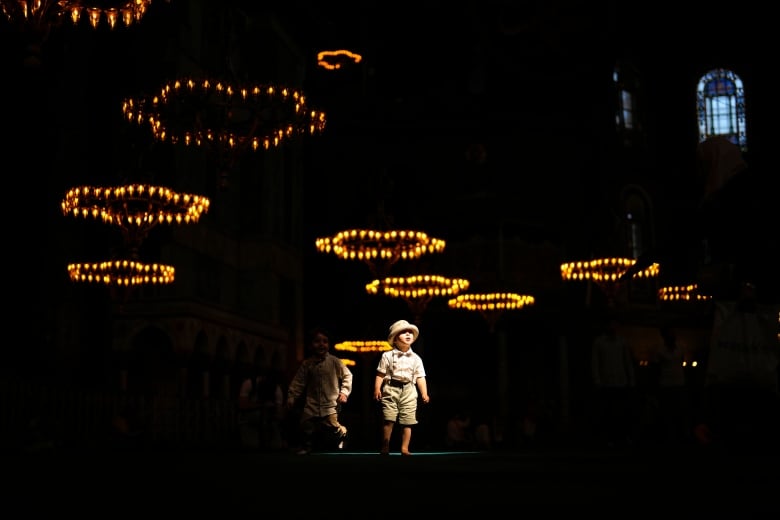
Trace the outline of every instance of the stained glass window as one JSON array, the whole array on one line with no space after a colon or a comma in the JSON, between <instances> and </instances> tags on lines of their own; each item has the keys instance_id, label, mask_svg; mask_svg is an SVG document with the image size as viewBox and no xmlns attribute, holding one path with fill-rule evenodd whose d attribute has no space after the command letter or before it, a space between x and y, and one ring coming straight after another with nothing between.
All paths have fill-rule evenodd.
<instances>
[{"instance_id":1,"label":"stained glass window","mask_svg":"<svg viewBox=\"0 0 780 520\"><path fill-rule=\"evenodd\" d=\"M700 78L697 88L697 111L700 142L712 136L717 135L725 136L744 151L747 150L745 115L745 99L742 81L734 72L726 69L719 68L708 72Z\"/></svg>"}]
</instances>

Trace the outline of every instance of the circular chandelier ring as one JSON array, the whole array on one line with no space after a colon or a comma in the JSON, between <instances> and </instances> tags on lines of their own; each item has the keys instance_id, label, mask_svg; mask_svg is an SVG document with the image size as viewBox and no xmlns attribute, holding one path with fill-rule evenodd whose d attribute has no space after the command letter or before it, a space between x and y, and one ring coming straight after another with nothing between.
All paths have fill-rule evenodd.
<instances>
[{"instance_id":1,"label":"circular chandelier ring","mask_svg":"<svg viewBox=\"0 0 780 520\"><path fill-rule=\"evenodd\" d=\"M601 258L588 261L578 261L560 264L561 274L563 280L591 280L595 282L618 282L626 272L634 266L636 260L631 258L611 257L606 258ZM641 278L650 278L658 275L659 271L659 263L654 263L634 273L632 277Z\"/></svg>"},{"instance_id":2,"label":"circular chandelier ring","mask_svg":"<svg viewBox=\"0 0 780 520\"><path fill-rule=\"evenodd\" d=\"M460 278L449 278L438 275L416 275L407 277L388 277L382 280L375 280L366 285L366 291L370 294L377 294L381 291L385 296L398 297L408 299L425 298L456 295L468 289L470 281Z\"/></svg>"},{"instance_id":3,"label":"circular chandelier ring","mask_svg":"<svg viewBox=\"0 0 780 520\"><path fill-rule=\"evenodd\" d=\"M334 350L353 353L362 354L382 352L392 350L391 346L387 341L379 340L359 340L355 341L346 341L338 343L334 346Z\"/></svg>"},{"instance_id":4,"label":"circular chandelier ring","mask_svg":"<svg viewBox=\"0 0 780 520\"><path fill-rule=\"evenodd\" d=\"M415 259L425 254L443 251L446 245L445 240L429 237L425 232L409 230L400 230L384 231L369 229L351 229L342 231L331 237L316 238L315 245L318 251L328 253L333 252L338 258L353 260L374 260Z\"/></svg>"},{"instance_id":5,"label":"circular chandelier ring","mask_svg":"<svg viewBox=\"0 0 780 520\"><path fill-rule=\"evenodd\" d=\"M535 303L535 297L528 295L522 295L514 293L473 293L469 294L461 294L448 301L449 308L484 312L488 312L520 309Z\"/></svg>"},{"instance_id":6,"label":"circular chandelier ring","mask_svg":"<svg viewBox=\"0 0 780 520\"><path fill-rule=\"evenodd\" d=\"M158 95L148 98L125 98L122 109L126 120L142 125L149 124L153 135L158 141L200 146L218 144L233 149L268 149L295 135L316 133L324 130L326 119L324 112L309 109L304 95L301 91L278 85L234 86L221 81L185 79L178 79L163 85ZM237 114L248 114L252 116L242 130L231 128L231 118L235 118ZM182 106L195 110L190 116L192 127L174 127L175 121L189 119L181 116ZM216 108L220 115L213 121L204 121L206 108ZM263 119L272 115L277 116L279 112L284 112L284 116L263 126Z\"/></svg>"},{"instance_id":7,"label":"circular chandelier ring","mask_svg":"<svg viewBox=\"0 0 780 520\"><path fill-rule=\"evenodd\" d=\"M317 63L319 67L328 70L336 70L341 69L344 64L357 64L362 61L362 57L360 54L344 49L340 49L336 50L324 50L317 53Z\"/></svg>"},{"instance_id":8,"label":"circular chandelier ring","mask_svg":"<svg viewBox=\"0 0 780 520\"><path fill-rule=\"evenodd\" d=\"M700 294L698 284L694 284L673 286L675 285L665 286L658 289L658 299L664 302L674 302L707 301L712 299L712 295Z\"/></svg>"},{"instance_id":9,"label":"circular chandelier ring","mask_svg":"<svg viewBox=\"0 0 780 520\"><path fill-rule=\"evenodd\" d=\"M185 193L178 193L165 187L139 184L122 186L108 187L83 186L71 188L67 193L61 204L63 214L100 219L105 223L127 228L149 228L159 223L189 224L198 222L201 215L208 211L211 201L203 196Z\"/></svg>"},{"instance_id":10,"label":"circular chandelier ring","mask_svg":"<svg viewBox=\"0 0 780 520\"><path fill-rule=\"evenodd\" d=\"M74 263L67 266L70 279L75 282L102 283L109 286L132 286L146 284L171 284L174 280L175 270L173 266L158 263L148 264L135 260L120 259L93 263Z\"/></svg>"}]
</instances>

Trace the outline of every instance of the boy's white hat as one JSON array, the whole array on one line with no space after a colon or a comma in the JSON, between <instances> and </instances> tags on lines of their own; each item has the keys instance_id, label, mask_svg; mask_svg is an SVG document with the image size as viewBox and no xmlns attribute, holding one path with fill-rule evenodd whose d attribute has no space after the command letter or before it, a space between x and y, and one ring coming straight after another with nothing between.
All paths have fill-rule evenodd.
<instances>
[{"instance_id":1,"label":"boy's white hat","mask_svg":"<svg viewBox=\"0 0 780 520\"><path fill-rule=\"evenodd\" d=\"M388 343L392 346L397 335L402 332L408 330L412 331L414 337L414 341L416 341L419 334L419 328L405 320L398 320L390 326L389 331L388 339Z\"/></svg>"}]
</instances>

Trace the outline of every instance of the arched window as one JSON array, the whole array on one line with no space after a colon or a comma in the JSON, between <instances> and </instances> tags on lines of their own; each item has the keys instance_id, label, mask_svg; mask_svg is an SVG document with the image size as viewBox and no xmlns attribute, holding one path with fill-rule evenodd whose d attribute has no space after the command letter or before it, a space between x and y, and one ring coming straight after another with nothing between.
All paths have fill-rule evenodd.
<instances>
[{"instance_id":1,"label":"arched window","mask_svg":"<svg viewBox=\"0 0 780 520\"><path fill-rule=\"evenodd\" d=\"M740 147L744 153L747 149L745 111L745 99L742 80L733 72L726 69L718 68L708 72L700 78L697 88L697 111L699 131L699 143L714 135L724 136Z\"/></svg>"},{"instance_id":2,"label":"arched window","mask_svg":"<svg viewBox=\"0 0 780 520\"><path fill-rule=\"evenodd\" d=\"M617 63L613 70L613 81L615 85L617 97L615 120L618 131L630 131L635 129L639 129L639 122L637 118L637 109L636 105L637 101L638 79L636 71L629 65L625 63Z\"/></svg>"},{"instance_id":3,"label":"arched window","mask_svg":"<svg viewBox=\"0 0 780 520\"><path fill-rule=\"evenodd\" d=\"M641 98L642 82L639 72L629 60L621 57L614 66L612 76L615 92L615 126L618 139L624 147L637 147L642 145L644 139L643 134Z\"/></svg>"}]
</instances>

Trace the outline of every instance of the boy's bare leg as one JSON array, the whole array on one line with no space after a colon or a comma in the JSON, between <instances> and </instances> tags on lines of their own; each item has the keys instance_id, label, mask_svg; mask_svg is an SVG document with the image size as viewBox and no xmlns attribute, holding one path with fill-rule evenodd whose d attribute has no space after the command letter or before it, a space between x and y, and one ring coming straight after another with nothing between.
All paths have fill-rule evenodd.
<instances>
[{"instance_id":1,"label":"boy's bare leg","mask_svg":"<svg viewBox=\"0 0 780 520\"><path fill-rule=\"evenodd\" d=\"M383 425L383 434L382 445L381 449L380 454L385 455L389 454L390 441L394 425L394 422L390 421L385 421Z\"/></svg>"},{"instance_id":2,"label":"boy's bare leg","mask_svg":"<svg viewBox=\"0 0 780 520\"><path fill-rule=\"evenodd\" d=\"M401 451L402 455L411 455L409 450L409 446L411 438L412 430L411 426L404 426L403 428L401 444Z\"/></svg>"}]
</instances>

